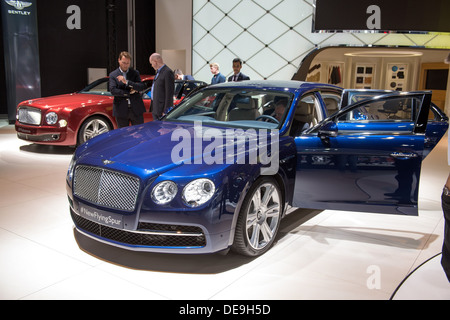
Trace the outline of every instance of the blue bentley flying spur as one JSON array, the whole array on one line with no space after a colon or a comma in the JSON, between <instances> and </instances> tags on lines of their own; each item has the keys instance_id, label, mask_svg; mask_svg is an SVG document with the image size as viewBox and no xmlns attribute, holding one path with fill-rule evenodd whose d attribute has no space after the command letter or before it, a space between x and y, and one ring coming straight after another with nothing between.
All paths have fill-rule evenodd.
<instances>
[{"instance_id":1,"label":"blue bentley flying spur","mask_svg":"<svg viewBox=\"0 0 450 320\"><path fill-rule=\"evenodd\" d=\"M431 102L431 92L398 92L367 90L347 90L324 84L290 81L245 81L237 83L225 83L201 88L187 97L160 120L136 126L114 130L87 141L76 150L68 170L67 185L71 216L78 231L99 241L130 250L172 253L212 253L231 249L246 256L257 256L267 251L275 241L281 219L296 208L311 208L411 215L418 215L418 191L421 163L448 129L448 117Z\"/></svg>"}]
</instances>

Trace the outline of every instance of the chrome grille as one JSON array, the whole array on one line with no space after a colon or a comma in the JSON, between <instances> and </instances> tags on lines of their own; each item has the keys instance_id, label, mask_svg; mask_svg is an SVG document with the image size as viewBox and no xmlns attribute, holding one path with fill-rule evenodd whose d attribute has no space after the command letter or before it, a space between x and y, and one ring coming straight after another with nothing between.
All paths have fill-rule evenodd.
<instances>
[{"instance_id":1,"label":"chrome grille","mask_svg":"<svg viewBox=\"0 0 450 320\"><path fill-rule=\"evenodd\" d=\"M18 111L18 120L20 123L34 125L40 125L41 123L41 112L39 109L27 107L20 107Z\"/></svg>"},{"instance_id":2,"label":"chrome grille","mask_svg":"<svg viewBox=\"0 0 450 320\"><path fill-rule=\"evenodd\" d=\"M122 210L130 212L134 211L140 187L140 182L138 178L118 172L90 166L77 166L75 170L74 179L74 194L79 197L91 203L105 207Z\"/></svg>"}]
</instances>

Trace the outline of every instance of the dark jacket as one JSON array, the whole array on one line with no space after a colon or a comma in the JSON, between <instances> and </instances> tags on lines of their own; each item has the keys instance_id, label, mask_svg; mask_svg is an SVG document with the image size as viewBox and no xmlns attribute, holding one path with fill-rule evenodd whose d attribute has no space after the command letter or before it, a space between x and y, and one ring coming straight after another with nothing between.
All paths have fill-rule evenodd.
<instances>
[{"instance_id":1,"label":"dark jacket","mask_svg":"<svg viewBox=\"0 0 450 320\"><path fill-rule=\"evenodd\" d=\"M239 72L237 81L250 80L250 78L246 75L242 73L240 73ZM233 75L231 75L228 79L229 82L232 82L234 77L234 73Z\"/></svg>"},{"instance_id":2,"label":"dark jacket","mask_svg":"<svg viewBox=\"0 0 450 320\"><path fill-rule=\"evenodd\" d=\"M175 81L173 72L168 66L164 65L159 72L155 78L153 83L152 94L152 111L153 117L156 121L173 106L174 87Z\"/></svg>"},{"instance_id":3,"label":"dark jacket","mask_svg":"<svg viewBox=\"0 0 450 320\"><path fill-rule=\"evenodd\" d=\"M127 74L128 85L118 81L117 77L122 74L119 68L110 73L109 78L109 90L114 97L113 114L116 117L128 117L128 108L130 107L135 115L142 115L146 110L140 92L146 89L146 85L141 80L139 71L130 68ZM137 92L133 94L129 94L133 88Z\"/></svg>"}]
</instances>

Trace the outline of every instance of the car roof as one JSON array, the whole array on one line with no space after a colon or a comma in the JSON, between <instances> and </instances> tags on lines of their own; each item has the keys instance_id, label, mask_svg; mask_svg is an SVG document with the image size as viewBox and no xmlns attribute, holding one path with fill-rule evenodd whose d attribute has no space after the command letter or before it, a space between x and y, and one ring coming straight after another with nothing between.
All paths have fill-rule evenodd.
<instances>
[{"instance_id":1,"label":"car roof","mask_svg":"<svg viewBox=\"0 0 450 320\"><path fill-rule=\"evenodd\" d=\"M207 88L232 88L236 87L241 88L252 88L256 89L279 90L291 92L302 91L307 91L315 89L327 89L342 90L342 88L335 86L326 84L310 82L306 82L293 80L246 80L248 81L234 82L228 82L212 85Z\"/></svg>"}]
</instances>

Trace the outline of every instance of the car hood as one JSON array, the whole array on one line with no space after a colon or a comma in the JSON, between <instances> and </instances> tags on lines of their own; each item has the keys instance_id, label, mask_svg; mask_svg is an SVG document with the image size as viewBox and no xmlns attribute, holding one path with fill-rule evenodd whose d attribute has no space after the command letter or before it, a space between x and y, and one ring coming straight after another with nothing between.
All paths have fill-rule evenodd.
<instances>
[{"instance_id":1,"label":"car hood","mask_svg":"<svg viewBox=\"0 0 450 320\"><path fill-rule=\"evenodd\" d=\"M183 164L179 157L182 156L185 163L197 164L196 159L201 158L202 151L212 142L207 139L198 139L200 131L205 135L211 132L212 127L200 126L194 126L194 124L155 121L147 123L143 125L124 128L115 130L90 140L79 148L79 158L85 159L81 161L95 165L101 165L107 162L109 167L124 171L127 166L128 170L155 171L161 174ZM220 129L214 128L216 134L223 134L225 137L225 129ZM215 150L226 147L220 143L216 143ZM186 146L185 153L181 151L182 146ZM194 148L198 148L200 151L195 153Z\"/></svg>"},{"instance_id":2,"label":"car hood","mask_svg":"<svg viewBox=\"0 0 450 320\"><path fill-rule=\"evenodd\" d=\"M82 106L88 104L97 104L103 101L112 99L111 96L107 96L91 94L77 93L73 93L71 94L66 94L34 99L30 100L23 101L20 105L22 106L26 105L43 109L44 109L73 106L77 107Z\"/></svg>"},{"instance_id":3,"label":"car hood","mask_svg":"<svg viewBox=\"0 0 450 320\"><path fill-rule=\"evenodd\" d=\"M258 153L258 164L263 152L270 148L268 144L279 138L276 134L269 138L258 141L258 131L252 130L234 132L229 128L220 128L190 123L182 123L154 121L141 125L114 130L99 136L88 141L77 149L77 163L97 166L105 166L111 169L128 172L144 178L163 173L186 164L192 164L190 172L196 172L204 175L206 170L210 172L220 171L225 166L235 163L247 163L256 164L257 159L253 157L254 161L249 161L250 155L254 156ZM245 145L242 139L236 138L245 136Z\"/></svg>"}]
</instances>

